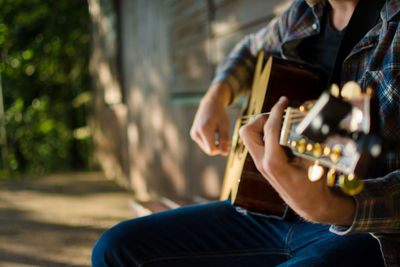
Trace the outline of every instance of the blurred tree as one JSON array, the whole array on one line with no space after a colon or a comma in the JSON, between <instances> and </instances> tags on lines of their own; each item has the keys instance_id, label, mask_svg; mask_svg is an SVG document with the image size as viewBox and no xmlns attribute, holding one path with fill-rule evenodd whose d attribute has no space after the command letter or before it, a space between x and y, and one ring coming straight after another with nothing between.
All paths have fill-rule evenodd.
<instances>
[{"instance_id":1,"label":"blurred tree","mask_svg":"<svg viewBox=\"0 0 400 267\"><path fill-rule=\"evenodd\" d=\"M87 1L81 0L0 0L0 73L2 80L5 113L4 117L6 126L8 151L7 159L9 170L13 173L42 174L50 172L87 168L90 142L87 134L74 135L74 130L85 126L87 113L86 106L76 99L88 94L89 86L88 61L89 53L89 18ZM6 167L4 162L0 167L4 176Z\"/></svg>"}]
</instances>

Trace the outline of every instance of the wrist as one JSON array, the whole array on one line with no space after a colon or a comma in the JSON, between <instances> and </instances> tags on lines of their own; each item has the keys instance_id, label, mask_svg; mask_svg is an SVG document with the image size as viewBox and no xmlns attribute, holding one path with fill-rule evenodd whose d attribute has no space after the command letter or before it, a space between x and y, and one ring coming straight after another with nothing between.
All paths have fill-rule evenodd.
<instances>
[{"instance_id":1,"label":"wrist","mask_svg":"<svg viewBox=\"0 0 400 267\"><path fill-rule=\"evenodd\" d=\"M216 103L223 106L223 107L227 107L230 104L232 96L231 94L231 90L228 84L223 82L217 82L210 87L205 95L202 100L200 104L207 102L211 102Z\"/></svg>"},{"instance_id":2,"label":"wrist","mask_svg":"<svg viewBox=\"0 0 400 267\"><path fill-rule=\"evenodd\" d=\"M332 197L330 201L326 205L326 210L325 210L328 215L326 217L326 223L345 226L348 226L352 224L354 219L356 206L355 199L351 196L336 194L332 193Z\"/></svg>"}]
</instances>

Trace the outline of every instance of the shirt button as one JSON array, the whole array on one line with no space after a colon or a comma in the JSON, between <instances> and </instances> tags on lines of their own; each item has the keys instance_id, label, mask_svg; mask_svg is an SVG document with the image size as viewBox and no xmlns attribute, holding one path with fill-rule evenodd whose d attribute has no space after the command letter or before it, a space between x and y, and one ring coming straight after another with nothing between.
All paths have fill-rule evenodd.
<instances>
[{"instance_id":1,"label":"shirt button","mask_svg":"<svg viewBox=\"0 0 400 267\"><path fill-rule=\"evenodd\" d=\"M313 25L312 23L312 28L314 31L318 29L318 26L315 22Z\"/></svg>"}]
</instances>

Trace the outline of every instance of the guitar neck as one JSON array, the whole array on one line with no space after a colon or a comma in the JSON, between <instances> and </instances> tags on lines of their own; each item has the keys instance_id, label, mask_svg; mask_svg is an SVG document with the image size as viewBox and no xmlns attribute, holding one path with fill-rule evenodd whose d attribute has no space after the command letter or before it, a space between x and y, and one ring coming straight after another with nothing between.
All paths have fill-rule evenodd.
<instances>
[{"instance_id":1,"label":"guitar neck","mask_svg":"<svg viewBox=\"0 0 400 267\"><path fill-rule=\"evenodd\" d=\"M298 108L287 108L285 113L280 136L280 145L290 148L291 152L296 156L313 161L327 168L336 170L337 172L347 174L354 174L358 171L357 168L361 155L356 141L348 137L337 135L331 135L322 142L317 142L299 133L298 129L304 121L308 118L307 113ZM343 119L346 123L351 124L351 119Z\"/></svg>"}]
</instances>

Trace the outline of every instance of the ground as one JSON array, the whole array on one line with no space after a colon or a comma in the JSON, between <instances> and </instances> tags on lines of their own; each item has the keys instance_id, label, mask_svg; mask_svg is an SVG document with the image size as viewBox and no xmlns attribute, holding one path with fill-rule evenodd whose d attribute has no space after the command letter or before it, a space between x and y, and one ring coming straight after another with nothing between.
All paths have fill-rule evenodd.
<instances>
[{"instance_id":1,"label":"ground","mask_svg":"<svg viewBox=\"0 0 400 267\"><path fill-rule=\"evenodd\" d=\"M130 207L133 194L119 187L113 182L108 180L100 173L78 173L50 175L38 178L25 178L17 180L0 180L0 266L13 267L42 266L67 267L90 266L91 249L96 241L105 230L120 221L134 217L134 213Z\"/></svg>"}]
</instances>

